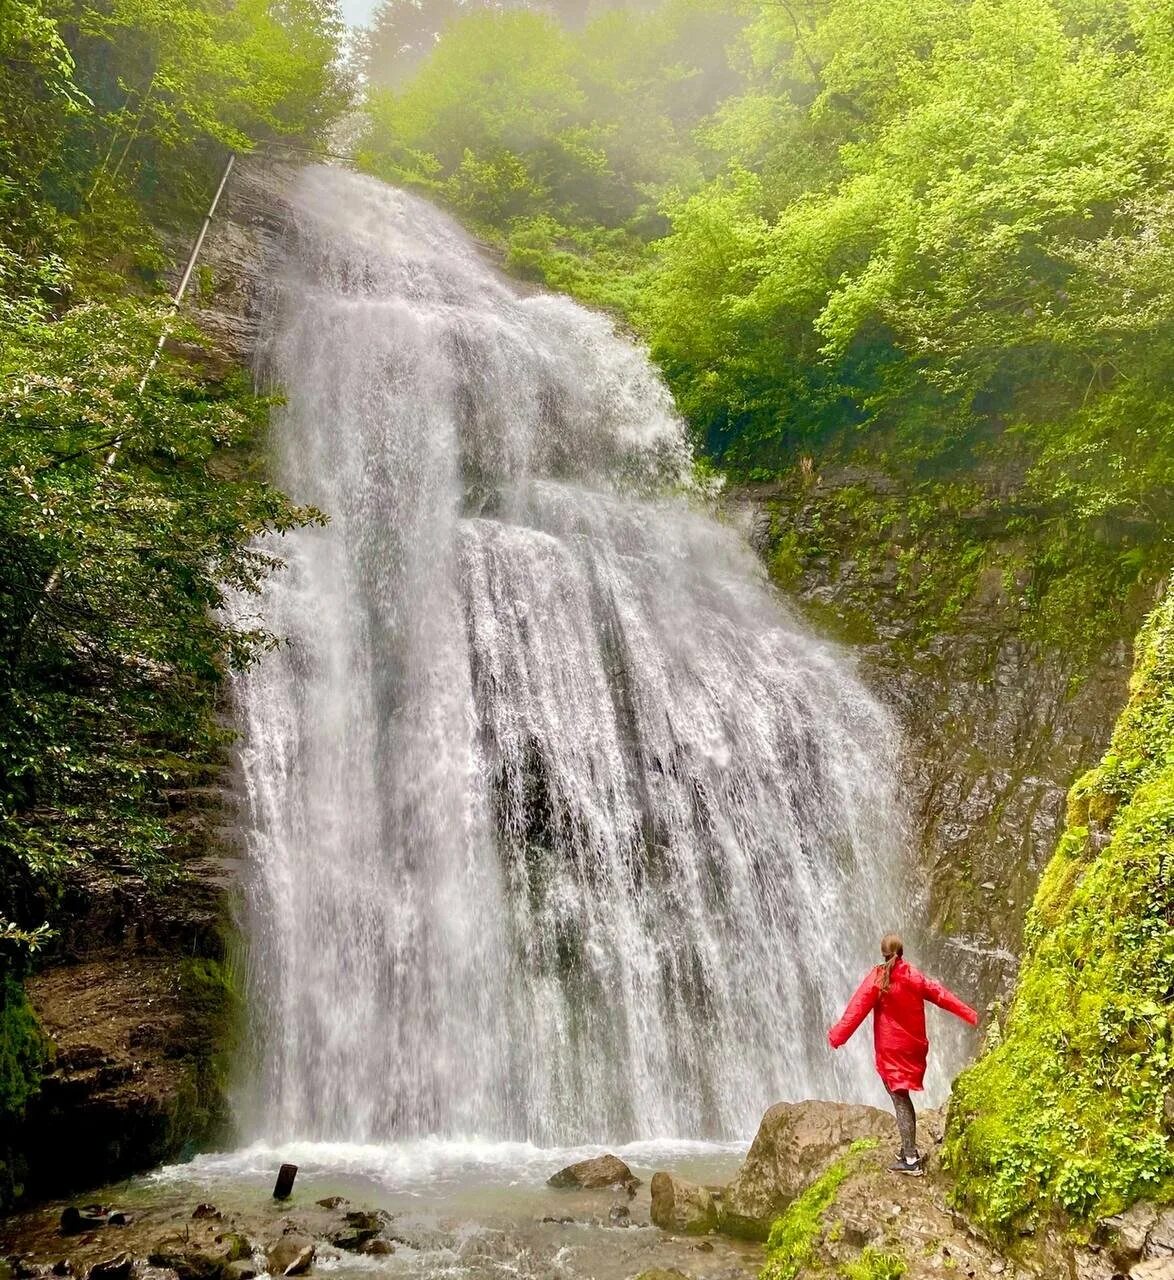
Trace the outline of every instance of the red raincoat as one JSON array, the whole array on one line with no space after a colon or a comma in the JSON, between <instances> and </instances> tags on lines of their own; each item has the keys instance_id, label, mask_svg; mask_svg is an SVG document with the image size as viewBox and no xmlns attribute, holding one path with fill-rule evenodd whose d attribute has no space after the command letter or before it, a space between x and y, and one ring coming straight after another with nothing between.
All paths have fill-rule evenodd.
<instances>
[{"instance_id":1,"label":"red raincoat","mask_svg":"<svg viewBox=\"0 0 1174 1280\"><path fill-rule=\"evenodd\" d=\"M924 1002L928 1000L973 1025L978 1025L977 1013L940 983L924 975L901 957L892 966L889 990L881 990L882 965L870 971L849 1003L843 1015L828 1033L829 1043L834 1050L846 1043L871 1011L873 1018L876 1069L887 1088L893 1091L922 1089L929 1045L926 1033Z\"/></svg>"}]
</instances>

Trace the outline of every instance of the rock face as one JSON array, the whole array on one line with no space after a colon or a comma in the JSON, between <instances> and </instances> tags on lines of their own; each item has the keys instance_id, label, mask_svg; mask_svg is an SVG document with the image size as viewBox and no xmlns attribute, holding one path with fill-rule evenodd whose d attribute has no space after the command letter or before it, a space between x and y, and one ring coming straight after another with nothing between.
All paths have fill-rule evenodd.
<instances>
[{"instance_id":1,"label":"rock face","mask_svg":"<svg viewBox=\"0 0 1174 1280\"><path fill-rule=\"evenodd\" d=\"M1161 1209L1149 1203L1139 1202L1121 1214L1102 1220L1097 1226L1095 1241L1115 1272L1126 1273L1131 1276L1150 1275L1155 1277L1168 1275L1174 1280L1174 1208L1168 1207Z\"/></svg>"},{"instance_id":2,"label":"rock face","mask_svg":"<svg viewBox=\"0 0 1174 1280\"><path fill-rule=\"evenodd\" d=\"M799 1103L778 1103L765 1113L741 1170L725 1192L722 1207L722 1229L756 1238L766 1238L771 1224L812 1179L816 1177L860 1139L874 1139L887 1144L897 1139L894 1117L873 1107L829 1102L807 1101Z\"/></svg>"},{"instance_id":3,"label":"rock face","mask_svg":"<svg viewBox=\"0 0 1174 1280\"><path fill-rule=\"evenodd\" d=\"M660 1171L654 1175L650 1185L651 1195L651 1218L653 1223L665 1230L680 1234L701 1235L714 1230L718 1223L718 1215L713 1196L707 1188L676 1177L668 1172Z\"/></svg>"},{"instance_id":4,"label":"rock face","mask_svg":"<svg viewBox=\"0 0 1174 1280\"><path fill-rule=\"evenodd\" d=\"M912 826L929 889L933 924L954 940L925 963L983 1000L1006 994L1013 979L1025 911L1062 827L1066 792L1077 776L1101 755L1126 692L1130 642L1153 597L1139 588L1121 611L1118 627L1084 649L1063 646L1063 636L1034 636L1028 600L1036 585L1021 566L1033 556L1030 513L988 498L972 506L910 515L925 496L910 482L874 467L816 462L776 482L732 490L726 499L780 585L816 625L852 644L867 682L896 713L906 738L903 768ZM1079 607L1073 608L1073 632L1079 631Z\"/></svg>"},{"instance_id":5,"label":"rock face","mask_svg":"<svg viewBox=\"0 0 1174 1280\"><path fill-rule=\"evenodd\" d=\"M269 276L268 265L278 244L287 215L285 194L301 166L259 157L238 157L200 257L202 288L189 291L184 311L210 339L191 354L215 367L251 366ZM172 245L176 260L182 265L191 246L183 242Z\"/></svg>"},{"instance_id":6,"label":"rock face","mask_svg":"<svg viewBox=\"0 0 1174 1280\"><path fill-rule=\"evenodd\" d=\"M547 1184L552 1187L566 1189L576 1188L581 1189L625 1189L631 1196L640 1184L624 1161L610 1153L601 1156L585 1160L564 1168L550 1177Z\"/></svg>"}]
</instances>

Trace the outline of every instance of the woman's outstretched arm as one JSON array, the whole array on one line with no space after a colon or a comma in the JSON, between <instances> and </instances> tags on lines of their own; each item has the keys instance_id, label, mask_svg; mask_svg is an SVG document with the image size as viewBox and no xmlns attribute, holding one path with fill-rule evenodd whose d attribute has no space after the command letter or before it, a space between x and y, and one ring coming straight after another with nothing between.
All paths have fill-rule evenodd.
<instances>
[{"instance_id":1,"label":"woman's outstretched arm","mask_svg":"<svg viewBox=\"0 0 1174 1280\"><path fill-rule=\"evenodd\" d=\"M876 1003L879 992L874 971L870 971L854 994L840 1019L828 1032L828 1041L833 1050L841 1047L855 1032Z\"/></svg>"},{"instance_id":2,"label":"woman's outstretched arm","mask_svg":"<svg viewBox=\"0 0 1174 1280\"><path fill-rule=\"evenodd\" d=\"M957 1016L973 1026L978 1024L978 1013L942 984L922 974L922 989L924 997L939 1007Z\"/></svg>"}]
</instances>

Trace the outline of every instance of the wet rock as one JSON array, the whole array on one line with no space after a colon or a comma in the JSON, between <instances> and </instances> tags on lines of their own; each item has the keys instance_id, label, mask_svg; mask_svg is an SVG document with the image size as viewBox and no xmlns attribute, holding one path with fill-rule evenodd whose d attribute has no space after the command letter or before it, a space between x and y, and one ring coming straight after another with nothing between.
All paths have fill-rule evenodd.
<instances>
[{"instance_id":1,"label":"wet rock","mask_svg":"<svg viewBox=\"0 0 1174 1280\"><path fill-rule=\"evenodd\" d=\"M335 1195L320 1199L315 1203L320 1207L333 1211L341 1208L350 1203L347 1199L340 1195Z\"/></svg>"},{"instance_id":2,"label":"wet rock","mask_svg":"<svg viewBox=\"0 0 1174 1280\"><path fill-rule=\"evenodd\" d=\"M395 1246L389 1241L378 1236L365 1242L358 1250L360 1254L371 1256L388 1256L395 1253Z\"/></svg>"},{"instance_id":3,"label":"wet rock","mask_svg":"<svg viewBox=\"0 0 1174 1280\"><path fill-rule=\"evenodd\" d=\"M314 1243L310 1238L290 1231L271 1245L266 1252L267 1265L269 1274L274 1275L291 1276L303 1274L309 1270L313 1262L316 1252Z\"/></svg>"},{"instance_id":4,"label":"wet rock","mask_svg":"<svg viewBox=\"0 0 1174 1280\"><path fill-rule=\"evenodd\" d=\"M226 1232L216 1237L216 1244L220 1246L221 1250L226 1256L226 1262L231 1263L251 1260L253 1253L253 1248L249 1240L242 1234L235 1232Z\"/></svg>"},{"instance_id":5,"label":"wet rock","mask_svg":"<svg viewBox=\"0 0 1174 1280\"><path fill-rule=\"evenodd\" d=\"M695 1242L689 1246L691 1251L703 1253L711 1253L715 1250L712 1242L706 1239L702 1239Z\"/></svg>"},{"instance_id":6,"label":"wet rock","mask_svg":"<svg viewBox=\"0 0 1174 1280\"><path fill-rule=\"evenodd\" d=\"M841 1220L841 1238L845 1244L857 1250L861 1250L881 1234L877 1223L864 1216L856 1214L843 1216Z\"/></svg>"},{"instance_id":7,"label":"wet rock","mask_svg":"<svg viewBox=\"0 0 1174 1280\"><path fill-rule=\"evenodd\" d=\"M340 1249L351 1252L361 1252L364 1246L377 1236L377 1230L348 1229L334 1234L329 1237L331 1244Z\"/></svg>"},{"instance_id":8,"label":"wet rock","mask_svg":"<svg viewBox=\"0 0 1174 1280\"><path fill-rule=\"evenodd\" d=\"M191 1215L193 1220L199 1220L218 1219L222 1218L222 1214L216 1207L209 1203L201 1203L196 1206Z\"/></svg>"},{"instance_id":9,"label":"wet rock","mask_svg":"<svg viewBox=\"0 0 1174 1280\"><path fill-rule=\"evenodd\" d=\"M767 1111L739 1173L726 1191L722 1207L722 1230L764 1240L773 1221L812 1179L820 1174L858 1139L897 1140L894 1117L874 1107L827 1102L807 1101L798 1103L778 1103Z\"/></svg>"},{"instance_id":10,"label":"wet rock","mask_svg":"<svg viewBox=\"0 0 1174 1280\"><path fill-rule=\"evenodd\" d=\"M564 1225L573 1224L576 1220L570 1215L562 1215L560 1216L546 1215L539 1220L545 1224L555 1224Z\"/></svg>"},{"instance_id":11,"label":"wet rock","mask_svg":"<svg viewBox=\"0 0 1174 1280\"><path fill-rule=\"evenodd\" d=\"M572 1188L587 1189L622 1188L633 1196L640 1182L622 1160L610 1153L575 1163L555 1173L548 1181L548 1186L566 1189Z\"/></svg>"},{"instance_id":12,"label":"wet rock","mask_svg":"<svg viewBox=\"0 0 1174 1280\"><path fill-rule=\"evenodd\" d=\"M1174 1280L1174 1258L1155 1258L1140 1262L1128 1272L1129 1280Z\"/></svg>"},{"instance_id":13,"label":"wet rock","mask_svg":"<svg viewBox=\"0 0 1174 1280\"><path fill-rule=\"evenodd\" d=\"M245 1236L234 1232L222 1233L210 1238L208 1234L193 1237L186 1229L183 1234L174 1234L157 1241L148 1258L149 1265L174 1271L179 1280L223 1280L231 1263L251 1261L252 1246Z\"/></svg>"},{"instance_id":14,"label":"wet rock","mask_svg":"<svg viewBox=\"0 0 1174 1280\"><path fill-rule=\"evenodd\" d=\"M223 1272L224 1280L254 1280L258 1273L256 1265L251 1260L239 1260L228 1263L225 1267Z\"/></svg>"},{"instance_id":15,"label":"wet rock","mask_svg":"<svg viewBox=\"0 0 1174 1280\"><path fill-rule=\"evenodd\" d=\"M1094 1240L1103 1248L1118 1270L1127 1271L1136 1264L1174 1257L1174 1209L1160 1210L1151 1203L1142 1201L1135 1204L1121 1213L1102 1220L1097 1225Z\"/></svg>"},{"instance_id":16,"label":"wet rock","mask_svg":"<svg viewBox=\"0 0 1174 1280\"><path fill-rule=\"evenodd\" d=\"M700 1235L716 1229L718 1217L713 1197L707 1188L686 1181L661 1170L654 1175L651 1184L651 1217L654 1224L665 1230L681 1234Z\"/></svg>"},{"instance_id":17,"label":"wet rock","mask_svg":"<svg viewBox=\"0 0 1174 1280\"><path fill-rule=\"evenodd\" d=\"M73 1276L73 1270L72 1264L68 1258L61 1259L54 1263L51 1269L51 1274L55 1276L64 1277Z\"/></svg>"},{"instance_id":18,"label":"wet rock","mask_svg":"<svg viewBox=\"0 0 1174 1280\"><path fill-rule=\"evenodd\" d=\"M115 1210L110 1212L107 1219L107 1225L115 1227L125 1227L130 1225L134 1220L134 1215L128 1213L120 1210Z\"/></svg>"},{"instance_id":19,"label":"wet rock","mask_svg":"<svg viewBox=\"0 0 1174 1280\"><path fill-rule=\"evenodd\" d=\"M103 1206L91 1205L86 1207L69 1206L62 1212L60 1222L60 1232L65 1235L77 1234L105 1226L108 1218L108 1212Z\"/></svg>"},{"instance_id":20,"label":"wet rock","mask_svg":"<svg viewBox=\"0 0 1174 1280\"><path fill-rule=\"evenodd\" d=\"M345 1218L348 1227L361 1231L378 1232L391 1223L391 1215L381 1209L373 1211L352 1211L346 1213Z\"/></svg>"},{"instance_id":21,"label":"wet rock","mask_svg":"<svg viewBox=\"0 0 1174 1280\"><path fill-rule=\"evenodd\" d=\"M1166 1208L1158 1213L1148 1232L1143 1254L1146 1259L1174 1256L1174 1208Z\"/></svg>"},{"instance_id":22,"label":"wet rock","mask_svg":"<svg viewBox=\"0 0 1174 1280\"><path fill-rule=\"evenodd\" d=\"M87 1280L130 1280L133 1270L133 1259L130 1253L124 1252L94 1264L87 1273Z\"/></svg>"},{"instance_id":23,"label":"wet rock","mask_svg":"<svg viewBox=\"0 0 1174 1280\"><path fill-rule=\"evenodd\" d=\"M609 1225L616 1227L626 1227L630 1225L631 1216L629 1206L622 1202L616 1202L611 1205L608 1216Z\"/></svg>"}]
</instances>

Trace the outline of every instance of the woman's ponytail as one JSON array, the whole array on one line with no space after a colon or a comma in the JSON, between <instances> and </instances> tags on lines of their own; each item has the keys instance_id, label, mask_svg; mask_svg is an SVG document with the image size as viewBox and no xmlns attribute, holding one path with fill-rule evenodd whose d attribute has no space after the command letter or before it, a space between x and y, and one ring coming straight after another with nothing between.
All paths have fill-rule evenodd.
<instances>
[{"instance_id":1,"label":"woman's ponytail","mask_svg":"<svg viewBox=\"0 0 1174 1280\"><path fill-rule=\"evenodd\" d=\"M903 957L903 942L899 935L891 933L884 936L881 942L881 952L884 962L877 967L877 983L882 991L887 991L890 987L892 970L898 958Z\"/></svg>"}]
</instances>

